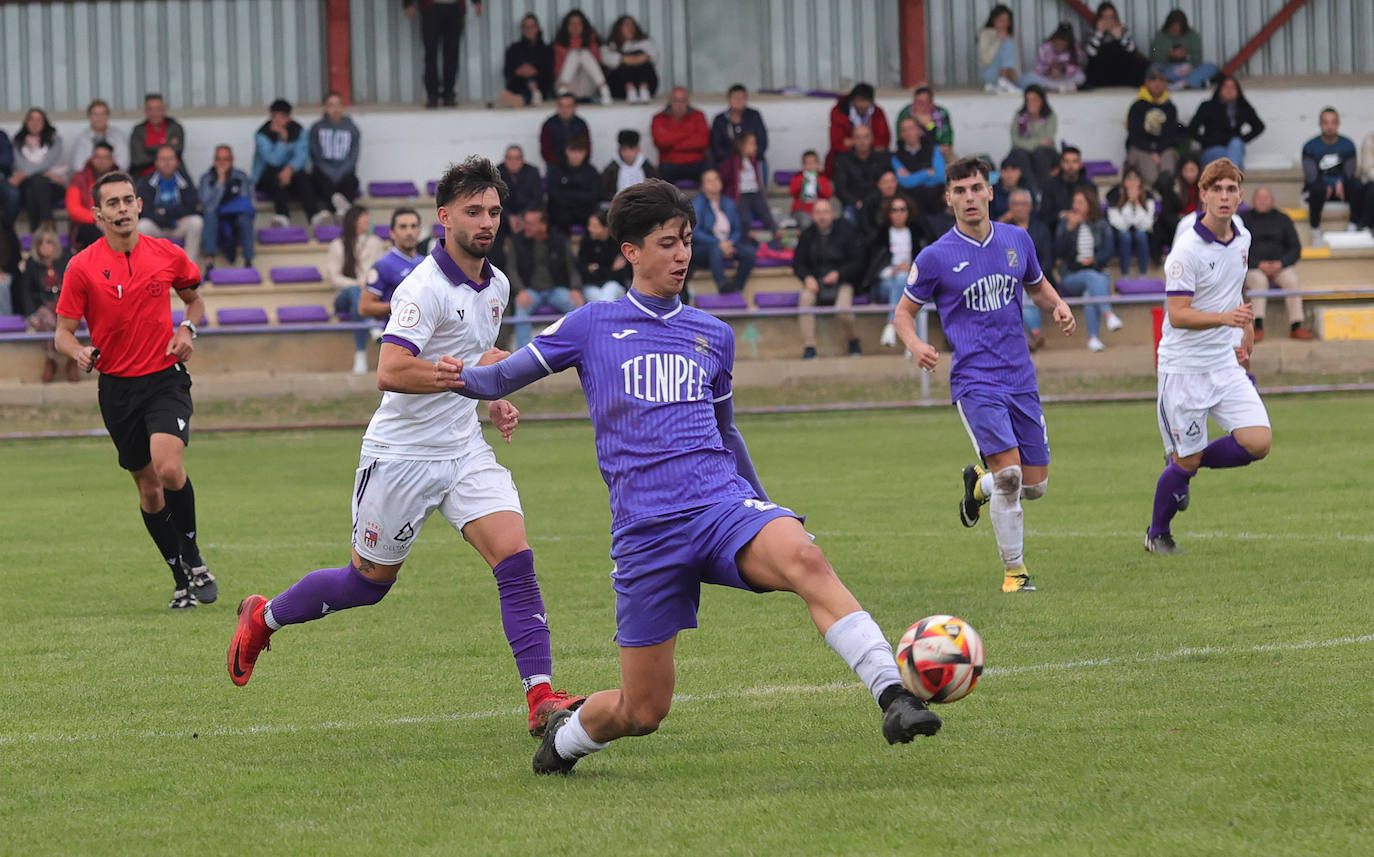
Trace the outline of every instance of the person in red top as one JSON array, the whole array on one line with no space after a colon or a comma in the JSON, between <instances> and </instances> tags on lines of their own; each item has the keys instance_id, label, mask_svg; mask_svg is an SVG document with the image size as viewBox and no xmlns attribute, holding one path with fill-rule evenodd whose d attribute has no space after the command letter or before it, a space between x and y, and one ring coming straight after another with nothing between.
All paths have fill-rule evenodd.
<instances>
[{"instance_id":1,"label":"person in red top","mask_svg":"<svg viewBox=\"0 0 1374 857\"><path fill-rule=\"evenodd\" d=\"M78 252L100 238L102 233L96 222L93 189L95 182L115 168L113 147L102 140L94 145L92 154L81 171L73 176L67 188L65 200L70 226L69 240L73 252Z\"/></svg>"},{"instance_id":2,"label":"person in red top","mask_svg":"<svg viewBox=\"0 0 1374 857\"><path fill-rule=\"evenodd\" d=\"M889 149L891 141L891 130L884 111L875 101L875 90L869 83L857 83L848 95L841 97L830 113L830 150L826 157L825 172L828 177L833 175L834 158L838 153L850 151L853 146L853 130L856 125L867 125L873 130L873 148L880 150Z\"/></svg>"},{"instance_id":3,"label":"person in red top","mask_svg":"<svg viewBox=\"0 0 1374 857\"><path fill-rule=\"evenodd\" d=\"M192 355L197 325L204 320L205 306L199 295L200 271L181 248L164 239L140 235L136 229L142 207L129 174L115 171L97 179L93 189L96 216L103 226L104 236L73 257L67 267L57 305L56 349L74 360L82 370L100 369L98 395L103 421L118 452L119 466L131 472L138 489L145 526L172 573L175 583L171 609L189 608L216 600L218 587L198 549L193 488L182 463L193 409L190 393L191 381L183 362ZM173 328L168 295L174 289L185 304L185 321ZM89 327L92 346L83 346L74 335L83 316Z\"/></svg>"},{"instance_id":4,"label":"person in red top","mask_svg":"<svg viewBox=\"0 0 1374 857\"><path fill-rule=\"evenodd\" d=\"M705 116L702 112L690 106L688 89L678 85L672 89L667 108L654 116L651 126L652 137L660 155L659 173L662 179L675 184L682 181L699 182L703 171L709 165L708 154L710 135Z\"/></svg>"}]
</instances>

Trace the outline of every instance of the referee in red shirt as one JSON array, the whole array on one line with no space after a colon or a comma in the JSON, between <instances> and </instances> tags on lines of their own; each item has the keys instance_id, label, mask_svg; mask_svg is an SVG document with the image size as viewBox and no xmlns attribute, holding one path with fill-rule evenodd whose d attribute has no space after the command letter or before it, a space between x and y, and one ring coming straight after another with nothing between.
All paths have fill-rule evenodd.
<instances>
[{"instance_id":1,"label":"referee in red shirt","mask_svg":"<svg viewBox=\"0 0 1374 857\"><path fill-rule=\"evenodd\" d=\"M131 472L138 489L144 524L176 581L170 608L189 608L216 600L219 587L197 548L194 492L182 462L192 414L191 381L183 362L191 356L198 323L204 320L205 306L198 293L200 271L183 250L167 240L140 235L136 229L142 207L130 175L116 171L103 176L93 187L94 212L105 236L70 259L57 307L56 349L75 360L83 371L99 370L98 394L103 421L118 451L119 466ZM184 321L173 330L169 294L174 289L186 305ZM92 346L82 346L74 334L83 315L89 327Z\"/></svg>"}]
</instances>

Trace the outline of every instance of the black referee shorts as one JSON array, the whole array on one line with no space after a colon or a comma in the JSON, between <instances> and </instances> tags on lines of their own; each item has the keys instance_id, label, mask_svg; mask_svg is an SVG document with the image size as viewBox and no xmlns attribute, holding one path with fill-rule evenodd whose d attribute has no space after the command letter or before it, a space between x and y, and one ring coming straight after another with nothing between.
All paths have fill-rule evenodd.
<instances>
[{"instance_id":1,"label":"black referee shorts","mask_svg":"<svg viewBox=\"0 0 1374 857\"><path fill-rule=\"evenodd\" d=\"M104 375L99 376L98 397L103 421L117 450L120 467L132 472L146 467L151 461L149 437L155 433L171 434L189 445L189 430L193 407L190 391L192 383L184 364L178 363L166 369L145 376L127 377Z\"/></svg>"}]
</instances>

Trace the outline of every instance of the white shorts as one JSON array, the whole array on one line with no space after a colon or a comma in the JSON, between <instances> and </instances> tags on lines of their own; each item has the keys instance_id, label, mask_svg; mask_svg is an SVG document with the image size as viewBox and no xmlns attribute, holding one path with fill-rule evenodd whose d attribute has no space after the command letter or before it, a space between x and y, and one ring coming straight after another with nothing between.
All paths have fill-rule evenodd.
<instances>
[{"instance_id":1,"label":"white shorts","mask_svg":"<svg viewBox=\"0 0 1374 857\"><path fill-rule=\"evenodd\" d=\"M512 474L497 462L490 447L484 443L457 459L441 460L383 459L363 456L357 469L352 505L352 546L361 557L379 564L396 565L406 558L425 521L437 509L459 533L469 522L504 510L523 514Z\"/></svg>"},{"instance_id":2,"label":"white shorts","mask_svg":"<svg viewBox=\"0 0 1374 857\"><path fill-rule=\"evenodd\" d=\"M1193 374L1176 374L1160 373L1158 379L1157 418L1166 451L1185 458L1201 451L1208 445L1208 415L1227 433L1243 427L1270 427L1270 422L1265 407L1255 387L1239 364L1205 373Z\"/></svg>"}]
</instances>

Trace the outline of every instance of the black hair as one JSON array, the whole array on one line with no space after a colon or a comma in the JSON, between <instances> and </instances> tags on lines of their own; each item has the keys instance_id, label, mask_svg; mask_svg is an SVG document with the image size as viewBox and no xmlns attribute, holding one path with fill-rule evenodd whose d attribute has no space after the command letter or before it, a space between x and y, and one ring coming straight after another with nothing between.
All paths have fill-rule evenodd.
<instances>
[{"instance_id":1,"label":"black hair","mask_svg":"<svg viewBox=\"0 0 1374 857\"><path fill-rule=\"evenodd\" d=\"M589 152L590 148L590 144L587 136L580 134L569 135L564 146L565 151L576 151Z\"/></svg>"},{"instance_id":2,"label":"black hair","mask_svg":"<svg viewBox=\"0 0 1374 857\"><path fill-rule=\"evenodd\" d=\"M616 194L609 209L608 220L613 237L619 243L629 243L642 247L645 238L656 229L677 219L685 220L685 231L690 232L696 225L695 211L691 202L672 184L660 179L651 178L631 186Z\"/></svg>"},{"instance_id":3,"label":"black hair","mask_svg":"<svg viewBox=\"0 0 1374 857\"><path fill-rule=\"evenodd\" d=\"M102 205L101 192L103 187L110 184L121 183L127 183L134 187L134 180L128 173L117 170L107 173L95 182L92 188L92 197L96 208Z\"/></svg>"},{"instance_id":4,"label":"black hair","mask_svg":"<svg viewBox=\"0 0 1374 857\"><path fill-rule=\"evenodd\" d=\"M1067 22L1061 22L1046 40L1051 41L1058 39L1068 42L1072 46L1076 41L1076 36L1073 27Z\"/></svg>"},{"instance_id":5,"label":"black hair","mask_svg":"<svg viewBox=\"0 0 1374 857\"><path fill-rule=\"evenodd\" d=\"M147 92L144 97L144 103L154 100L165 101L165 100L162 94L157 92Z\"/></svg>"},{"instance_id":6,"label":"black hair","mask_svg":"<svg viewBox=\"0 0 1374 857\"><path fill-rule=\"evenodd\" d=\"M1181 9L1175 8L1168 13L1163 24L1162 31L1167 31L1172 25L1176 23L1180 25L1180 31L1179 35L1185 35L1190 32L1190 26L1185 12Z\"/></svg>"},{"instance_id":7,"label":"black hair","mask_svg":"<svg viewBox=\"0 0 1374 857\"><path fill-rule=\"evenodd\" d=\"M647 35L640 24L632 15L624 14L615 20L608 34L607 40L611 44L618 48L624 47L624 40L621 36L621 29L625 21L628 20L634 23L635 29L633 39L638 40L646 39Z\"/></svg>"},{"instance_id":8,"label":"black hair","mask_svg":"<svg viewBox=\"0 0 1374 857\"><path fill-rule=\"evenodd\" d=\"M48 116L44 110L38 107L31 107L26 111L19 130L13 137L13 142L16 148L20 146L22 141L28 138L29 134L27 127L29 115L36 112L42 117L43 126L38 135L40 144L44 146L50 146L57 133Z\"/></svg>"},{"instance_id":9,"label":"black hair","mask_svg":"<svg viewBox=\"0 0 1374 857\"><path fill-rule=\"evenodd\" d=\"M1095 20L1100 20L1103 15L1106 11L1110 11L1116 14L1120 20L1120 12L1111 0L1105 0L1097 6L1095 14Z\"/></svg>"},{"instance_id":10,"label":"black hair","mask_svg":"<svg viewBox=\"0 0 1374 857\"><path fill-rule=\"evenodd\" d=\"M639 146L641 141L641 135L638 131L631 129L624 129L619 132L617 136L617 145L622 148Z\"/></svg>"},{"instance_id":11,"label":"black hair","mask_svg":"<svg viewBox=\"0 0 1374 857\"><path fill-rule=\"evenodd\" d=\"M983 178L985 182L989 181L992 168L988 162L981 157L969 156L955 160L945 168L945 182L947 186L955 182L979 175Z\"/></svg>"},{"instance_id":12,"label":"black hair","mask_svg":"<svg viewBox=\"0 0 1374 857\"><path fill-rule=\"evenodd\" d=\"M1329 113L1336 115L1339 120L1340 114L1334 107L1330 106L1326 106L1320 111L1319 116Z\"/></svg>"},{"instance_id":13,"label":"black hair","mask_svg":"<svg viewBox=\"0 0 1374 857\"><path fill-rule=\"evenodd\" d=\"M1007 5L999 3L993 6L989 13L987 20L984 26L986 28L992 28L995 23L995 19L1000 15L1004 13L1009 16L1008 29L1008 34L1014 34L1014 15L1011 9Z\"/></svg>"},{"instance_id":14,"label":"black hair","mask_svg":"<svg viewBox=\"0 0 1374 857\"><path fill-rule=\"evenodd\" d=\"M1023 115L1027 113L1028 108L1025 96L1033 93L1038 95L1041 100L1041 118L1047 118L1053 114L1045 89L1040 84L1030 84L1025 89L1023 95L1023 102L1018 115Z\"/></svg>"},{"instance_id":15,"label":"black hair","mask_svg":"<svg viewBox=\"0 0 1374 857\"><path fill-rule=\"evenodd\" d=\"M101 140L93 144L92 150L101 149L108 150L113 155L114 150L112 145L104 140Z\"/></svg>"},{"instance_id":16,"label":"black hair","mask_svg":"<svg viewBox=\"0 0 1374 857\"><path fill-rule=\"evenodd\" d=\"M802 153L802 161L809 157L814 157L819 159L819 155L816 151L812 149L808 149Z\"/></svg>"},{"instance_id":17,"label":"black hair","mask_svg":"<svg viewBox=\"0 0 1374 857\"><path fill-rule=\"evenodd\" d=\"M570 40L569 23L572 18L577 17L581 19L583 26L583 33L582 37L585 48L600 43L600 38L588 19L580 8L573 8L567 12L561 21L553 42L566 47L570 46Z\"/></svg>"},{"instance_id":18,"label":"black hair","mask_svg":"<svg viewBox=\"0 0 1374 857\"><path fill-rule=\"evenodd\" d=\"M503 202L509 195L509 188L502 179L496 166L488 159L475 155L468 158L460 164L451 164L438 182L435 194L437 207L444 207L457 200L484 193L488 189L495 189Z\"/></svg>"},{"instance_id":19,"label":"black hair","mask_svg":"<svg viewBox=\"0 0 1374 857\"><path fill-rule=\"evenodd\" d=\"M738 92L748 93L747 87L741 83L732 84L727 91L727 98Z\"/></svg>"},{"instance_id":20,"label":"black hair","mask_svg":"<svg viewBox=\"0 0 1374 857\"><path fill-rule=\"evenodd\" d=\"M609 225L607 213L605 210L599 209L591 213L590 218L596 220L602 227L608 227Z\"/></svg>"},{"instance_id":21,"label":"black hair","mask_svg":"<svg viewBox=\"0 0 1374 857\"><path fill-rule=\"evenodd\" d=\"M1228 80L1234 83L1236 87L1237 97L1236 101L1238 105L1243 105L1248 104L1241 86L1236 76L1223 74L1217 78L1211 99L1215 101L1221 101L1221 90L1223 86ZM1326 108L1334 110L1333 108Z\"/></svg>"},{"instance_id":22,"label":"black hair","mask_svg":"<svg viewBox=\"0 0 1374 857\"><path fill-rule=\"evenodd\" d=\"M156 146L153 153L155 158L162 150L171 150L177 157L179 163L180 161L180 155L177 151L175 146L167 143L163 143Z\"/></svg>"},{"instance_id":23,"label":"black hair","mask_svg":"<svg viewBox=\"0 0 1374 857\"><path fill-rule=\"evenodd\" d=\"M292 113L292 106L286 99L278 98L272 102L269 108L269 113L284 113L288 115Z\"/></svg>"},{"instance_id":24,"label":"black hair","mask_svg":"<svg viewBox=\"0 0 1374 857\"><path fill-rule=\"evenodd\" d=\"M529 20L533 20L538 30L535 42L538 43L543 43L543 36L542 27L539 22L538 16L531 12L526 14L521 18L520 25L522 32L525 21Z\"/></svg>"},{"instance_id":25,"label":"black hair","mask_svg":"<svg viewBox=\"0 0 1374 857\"><path fill-rule=\"evenodd\" d=\"M1072 153L1082 156L1081 150L1077 147L1073 145L1064 145L1061 151L1061 155Z\"/></svg>"},{"instance_id":26,"label":"black hair","mask_svg":"<svg viewBox=\"0 0 1374 857\"><path fill-rule=\"evenodd\" d=\"M418 211L409 207L399 207L393 211L390 221L390 228L394 229L399 218L406 215L412 215L416 217L418 222L420 218Z\"/></svg>"},{"instance_id":27,"label":"black hair","mask_svg":"<svg viewBox=\"0 0 1374 857\"><path fill-rule=\"evenodd\" d=\"M864 99L870 102L875 101L875 92L874 87L870 84L861 82L854 85L849 94L849 98L851 101L856 98Z\"/></svg>"},{"instance_id":28,"label":"black hair","mask_svg":"<svg viewBox=\"0 0 1374 857\"><path fill-rule=\"evenodd\" d=\"M913 92L913 97L923 94L930 95L933 100L934 94L933 89L927 85L923 85L916 88Z\"/></svg>"}]
</instances>

